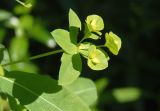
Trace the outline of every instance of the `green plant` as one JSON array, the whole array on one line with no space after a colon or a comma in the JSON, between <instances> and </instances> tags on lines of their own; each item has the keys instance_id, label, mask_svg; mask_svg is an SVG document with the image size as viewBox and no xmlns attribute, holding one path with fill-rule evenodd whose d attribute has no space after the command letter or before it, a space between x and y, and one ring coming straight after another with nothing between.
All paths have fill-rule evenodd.
<instances>
[{"instance_id":1,"label":"green plant","mask_svg":"<svg viewBox=\"0 0 160 111\"><path fill-rule=\"evenodd\" d=\"M100 39L102 35L101 31L104 29L104 25L103 20L100 16L96 15L89 15L86 19L84 26L84 36L78 43L78 36L79 32L83 29L81 25L81 21L75 12L70 8L69 15L69 31L62 29L57 29L51 32L51 34L56 42L62 49L42 54L28 58L23 58L20 60L15 61L11 61L8 53L6 48L2 45L0 45L0 91L1 95L6 95L7 99L1 98L0 102L5 103L2 101L9 102L10 106L6 105L0 103L0 111L6 109L16 111L28 110L33 111L91 111L90 105L91 107L96 102L97 96L96 86L95 86L94 82L89 79L79 77L81 73L82 69L82 64L81 57L87 58L87 63L89 67L93 70L102 70L107 68L109 59L110 59L108 55L102 48L106 47L115 55L117 55L120 49L121 45L121 40L118 36L111 32L105 34L106 41L104 45L96 45L90 42L87 42L88 39L92 39L96 40ZM27 61L58 53L63 53L61 59L61 63L58 80L55 80L47 76L43 76L38 74L34 74L21 71L12 71L10 66L26 61Z\"/></svg>"}]
</instances>

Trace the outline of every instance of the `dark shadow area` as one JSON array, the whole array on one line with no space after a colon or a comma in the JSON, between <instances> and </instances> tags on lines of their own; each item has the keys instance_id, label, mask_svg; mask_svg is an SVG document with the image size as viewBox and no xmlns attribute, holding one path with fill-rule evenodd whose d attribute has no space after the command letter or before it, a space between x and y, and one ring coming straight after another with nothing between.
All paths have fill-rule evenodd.
<instances>
[{"instance_id":1,"label":"dark shadow area","mask_svg":"<svg viewBox=\"0 0 160 111\"><path fill-rule=\"evenodd\" d=\"M77 71L81 72L82 71L82 67L81 56L79 54L75 54L72 56L72 60L73 68Z\"/></svg>"},{"instance_id":2,"label":"dark shadow area","mask_svg":"<svg viewBox=\"0 0 160 111\"><path fill-rule=\"evenodd\" d=\"M0 63L1 63L4 57L4 53L3 53L5 48L4 47L4 46L0 44Z\"/></svg>"},{"instance_id":3,"label":"dark shadow area","mask_svg":"<svg viewBox=\"0 0 160 111\"><path fill-rule=\"evenodd\" d=\"M79 28L75 27L69 27L70 34L71 40L71 42L75 45L77 45L77 40L79 32Z\"/></svg>"},{"instance_id":4,"label":"dark shadow area","mask_svg":"<svg viewBox=\"0 0 160 111\"><path fill-rule=\"evenodd\" d=\"M43 76L35 74L28 73L24 72L20 72L16 71L14 72L8 72L6 75L6 77L11 78L15 80L13 87L13 92L12 92L14 97L19 99L18 100L24 105L26 105L33 102L34 101L40 96L41 96L41 94L45 93L49 94L51 93L55 93L61 90L61 87L57 85L57 81L47 76Z\"/></svg>"}]
</instances>

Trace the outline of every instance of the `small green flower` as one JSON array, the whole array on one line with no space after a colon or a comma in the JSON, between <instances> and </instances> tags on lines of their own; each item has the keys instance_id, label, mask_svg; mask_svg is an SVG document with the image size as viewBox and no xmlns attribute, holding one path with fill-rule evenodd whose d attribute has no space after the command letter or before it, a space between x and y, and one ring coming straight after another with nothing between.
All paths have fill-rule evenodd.
<instances>
[{"instance_id":1,"label":"small green flower","mask_svg":"<svg viewBox=\"0 0 160 111\"><path fill-rule=\"evenodd\" d=\"M108 32L110 33L106 33L105 36L106 41L105 45L114 55L118 55L118 53L121 47L121 40L117 35L112 32Z\"/></svg>"},{"instance_id":2,"label":"small green flower","mask_svg":"<svg viewBox=\"0 0 160 111\"><path fill-rule=\"evenodd\" d=\"M97 50L96 46L92 45L89 49L88 61L88 65L91 69L96 70L102 70L108 67L109 55L108 57L107 53L100 49L98 48Z\"/></svg>"},{"instance_id":3,"label":"small green flower","mask_svg":"<svg viewBox=\"0 0 160 111\"><path fill-rule=\"evenodd\" d=\"M84 58L88 58L88 50L92 44L88 42L83 42L85 43L81 43L78 47L78 51Z\"/></svg>"},{"instance_id":4,"label":"small green flower","mask_svg":"<svg viewBox=\"0 0 160 111\"><path fill-rule=\"evenodd\" d=\"M90 30L90 31L97 32L98 32L104 29L104 24L103 20L100 16L96 15L91 15L87 16L86 22Z\"/></svg>"},{"instance_id":5,"label":"small green flower","mask_svg":"<svg viewBox=\"0 0 160 111\"><path fill-rule=\"evenodd\" d=\"M103 34L100 32L100 31L104 29L104 24L103 20L100 16L96 15L89 15L88 17L87 15L86 22L85 30L87 31L85 31L88 35L87 34L88 38L96 39L95 40L99 38L100 37L98 35L101 35ZM97 34L97 35L96 35L91 32L93 32Z\"/></svg>"}]
</instances>

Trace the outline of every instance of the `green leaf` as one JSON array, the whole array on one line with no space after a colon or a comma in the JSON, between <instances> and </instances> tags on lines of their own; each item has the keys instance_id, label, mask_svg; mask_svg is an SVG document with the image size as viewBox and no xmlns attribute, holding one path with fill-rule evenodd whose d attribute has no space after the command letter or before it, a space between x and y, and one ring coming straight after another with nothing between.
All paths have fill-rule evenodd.
<instances>
[{"instance_id":1,"label":"green leaf","mask_svg":"<svg viewBox=\"0 0 160 111\"><path fill-rule=\"evenodd\" d=\"M35 19L33 22L33 18L32 16L28 16L24 15L26 16L21 17L21 24L23 28L27 29L28 32L31 38L34 39L39 42L49 47L50 48L56 47L55 46L56 44L49 32L50 31L46 30L46 28L42 21L38 19ZM34 24L34 28L33 26Z\"/></svg>"},{"instance_id":2,"label":"green leaf","mask_svg":"<svg viewBox=\"0 0 160 111\"><path fill-rule=\"evenodd\" d=\"M133 87L129 87L127 88L118 88L113 90L113 95L118 102L122 103L127 102L131 102L136 100L139 99L139 98L141 94L141 93L140 89Z\"/></svg>"},{"instance_id":3,"label":"green leaf","mask_svg":"<svg viewBox=\"0 0 160 111\"><path fill-rule=\"evenodd\" d=\"M26 58L27 57L28 57L27 53L28 54L29 43L28 42L28 38L24 37L16 37L12 39L10 45L10 49L9 47L10 51L9 49L10 55L12 60L14 61Z\"/></svg>"},{"instance_id":4,"label":"green leaf","mask_svg":"<svg viewBox=\"0 0 160 111\"><path fill-rule=\"evenodd\" d=\"M1 27L0 28L0 43L2 43L5 37L5 35L7 31L5 28Z\"/></svg>"},{"instance_id":5,"label":"green leaf","mask_svg":"<svg viewBox=\"0 0 160 111\"><path fill-rule=\"evenodd\" d=\"M47 111L91 111L88 105L86 105L93 102L91 101L95 101L95 98L89 102L83 101L87 98L93 99L90 97L84 97L81 95L86 94L90 96L88 92L89 92L91 89L94 94L95 92L95 86L93 86L93 81L91 84L91 81L86 79L78 80L74 82L74 84L68 86L61 89L61 87L57 85L56 81L46 76L44 76L22 72L9 72L6 77L0 77L0 92L3 92L8 94L18 99L21 104L25 106L28 110L33 111L43 111L47 109ZM33 82L28 82L31 81Z\"/></svg>"},{"instance_id":6,"label":"green leaf","mask_svg":"<svg viewBox=\"0 0 160 111\"><path fill-rule=\"evenodd\" d=\"M4 56L3 51L4 53L5 48L1 43L0 45L0 64L2 61Z\"/></svg>"},{"instance_id":7,"label":"green leaf","mask_svg":"<svg viewBox=\"0 0 160 111\"><path fill-rule=\"evenodd\" d=\"M69 11L69 28L70 32L71 42L76 45L77 43L77 38L79 30L80 29L81 31L81 22L79 18L75 12L71 9Z\"/></svg>"},{"instance_id":8,"label":"green leaf","mask_svg":"<svg viewBox=\"0 0 160 111\"><path fill-rule=\"evenodd\" d=\"M8 52L6 48L1 44L0 45L0 64L5 64L10 62L10 57ZM6 68L5 66L5 69L9 69L8 65Z\"/></svg>"},{"instance_id":9,"label":"green leaf","mask_svg":"<svg viewBox=\"0 0 160 111\"><path fill-rule=\"evenodd\" d=\"M21 105L19 101L17 101L19 100L9 95L7 95L7 96L9 103L10 109L13 111L29 111L22 105Z\"/></svg>"},{"instance_id":10,"label":"green leaf","mask_svg":"<svg viewBox=\"0 0 160 111\"><path fill-rule=\"evenodd\" d=\"M0 64L0 76L4 76L4 70L2 66Z\"/></svg>"},{"instance_id":11,"label":"green leaf","mask_svg":"<svg viewBox=\"0 0 160 111\"><path fill-rule=\"evenodd\" d=\"M0 21L6 20L10 18L12 15L11 13L4 10L0 10Z\"/></svg>"},{"instance_id":12,"label":"green leaf","mask_svg":"<svg viewBox=\"0 0 160 111\"><path fill-rule=\"evenodd\" d=\"M51 33L58 45L67 53L72 54L76 54L77 52L77 48L71 41L71 39L69 35L69 32L65 30L61 29L57 29L51 32Z\"/></svg>"},{"instance_id":13,"label":"green leaf","mask_svg":"<svg viewBox=\"0 0 160 111\"><path fill-rule=\"evenodd\" d=\"M89 55L88 62L87 62L89 67L93 70L102 70L108 67L109 56L108 56L106 52L101 49L97 48L99 49L96 49L96 46L92 45L89 50Z\"/></svg>"},{"instance_id":14,"label":"green leaf","mask_svg":"<svg viewBox=\"0 0 160 111\"><path fill-rule=\"evenodd\" d=\"M69 27L75 27L81 29L81 22L79 18L75 12L71 9L69 11Z\"/></svg>"},{"instance_id":15,"label":"green leaf","mask_svg":"<svg viewBox=\"0 0 160 111\"><path fill-rule=\"evenodd\" d=\"M34 29L36 25L38 25L34 22L34 18L30 15L26 14L22 16L21 15L19 19L20 21L20 25L23 29L28 30L28 31ZM37 19L36 23L38 21ZM34 24L34 28L33 27ZM40 22L40 24L41 24L41 23ZM31 32L29 32L29 33L30 33Z\"/></svg>"},{"instance_id":16,"label":"green leaf","mask_svg":"<svg viewBox=\"0 0 160 111\"><path fill-rule=\"evenodd\" d=\"M8 100L5 94L1 93L0 94L0 111L10 111L10 107L8 101Z\"/></svg>"},{"instance_id":17,"label":"green leaf","mask_svg":"<svg viewBox=\"0 0 160 111\"><path fill-rule=\"evenodd\" d=\"M66 85L70 84L78 78L80 74L82 69L82 65L80 55L78 54L72 55L66 54L68 53L63 53L61 60L62 63L61 64L59 75L59 77L58 84L63 86Z\"/></svg>"},{"instance_id":18,"label":"green leaf","mask_svg":"<svg viewBox=\"0 0 160 111\"><path fill-rule=\"evenodd\" d=\"M22 62L20 63L11 65L10 68L11 71L22 71L30 73L37 73L39 71L37 66L31 62Z\"/></svg>"},{"instance_id":19,"label":"green leaf","mask_svg":"<svg viewBox=\"0 0 160 111\"><path fill-rule=\"evenodd\" d=\"M104 29L104 24L103 20L100 16L96 15L89 15L88 17L87 15L86 22L88 27L91 32L96 32L96 33Z\"/></svg>"},{"instance_id":20,"label":"green leaf","mask_svg":"<svg viewBox=\"0 0 160 111\"><path fill-rule=\"evenodd\" d=\"M109 80L106 78L101 78L97 80L96 80L95 84L96 82L96 86L98 94L100 94L105 90L109 83Z\"/></svg>"},{"instance_id":21,"label":"green leaf","mask_svg":"<svg viewBox=\"0 0 160 111\"><path fill-rule=\"evenodd\" d=\"M71 32L69 32L71 40L71 42L75 45L77 45L77 38L79 30L78 28L74 27L70 27L69 30Z\"/></svg>"},{"instance_id":22,"label":"green leaf","mask_svg":"<svg viewBox=\"0 0 160 111\"><path fill-rule=\"evenodd\" d=\"M114 55L118 55L118 53L121 47L121 40L117 35L112 32L109 32L109 35L107 32L105 35L106 42L105 45Z\"/></svg>"},{"instance_id":23,"label":"green leaf","mask_svg":"<svg viewBox=\"0 0 160 111\"><path fill-rule=\"evenodd\" d=\"M97 35L93 33L89 33L91 34L88 34L88 38L90 38L96 40L100 39L101 38Z\"/></svg>"},{"instance_id":24,"label":"green leaf","mask_svg":"<svg viewBox=\"0 0 160 111\"><path fill-rule=\"evenodd\" d=\"M70 85L64 87L66 88L73 92L77 95L90 106L94 104L96 102L97 98L97 93L95 83L94 85L93 81L90 80L85 78L80 78L78 79Z\"/></svg>"}]
</instances>

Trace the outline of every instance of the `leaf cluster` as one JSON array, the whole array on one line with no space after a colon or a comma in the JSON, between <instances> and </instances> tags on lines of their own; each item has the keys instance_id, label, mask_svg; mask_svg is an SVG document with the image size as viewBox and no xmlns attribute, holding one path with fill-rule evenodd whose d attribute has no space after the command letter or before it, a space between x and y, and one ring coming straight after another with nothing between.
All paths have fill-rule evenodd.
<instances>
[{"instance_id":1,"label":"leaf cluster","mask_svg":"<svg viewBox=\"0 0 160 111\"><path fill-rule=\"evenodd\" d=\"M87 16L87 17L84 24L85 28L83 32L84 32L84 37L82 37L82 40L78 42L77 40L79 32L82 31L82 25L81 21L75 12L71 9L70 8L69 15L69 31L62 29L57 29L51 32L52 35L54 39L57 43L64 51L64 52L61 59L61 65L59 73L59 77L58 84L64 86L70 84L78 78L82 70L82 67L81 56L87 59L87 63L89 67L93 70L102 70L107 68L108 66L108 62L110 59L108 55L101 47L106 47L115 55L117 55L121 47L121 40L117 35L112 32L106 33L105 36L106 41L104 45L98 46L92 43L88 42L82 42L87 39L92 39L96 40L100 39L102 34L101 32L104 28L104 23L102 18L98 15L91 15Z\"/></svg>"},{"instance_id":2,"label":"leaf cluster","mask_svg":"<svg viewBox=\"0 0 160 111\"><path fill-rule=\"evenodd\" d=\"M101 47L107 47L113 55L117 55L121 47L121 40L115 33L111 32L105 34L106 41L104 45L98 46L90 42L83 41L89 39L99 40L103 34L101 32L104 28L104 24L103 20L100 16L96 15L89 15L86 19L84 25L84 37L78 42L78 36L80 31L82 31L82 25L81 21L75 12L70 8L69 15L69 30L60 29L56 29L50 33L58 45L63 49L63 53L61 59L61 64L60 68L58 81L51 78L47 76L44 76L39 74L31 73L23 71L13 71L11 66L4 67L4 64L9 63L13 64L7 50L4 46L0 44L0 97L5 96L6 99L0 98L0 110L26 111L45 111L47 108L47 111L91 111L90 106L94 105L97 99L97 91L94 82L89 79L79 77L82 71L82 62L81 58L84 57L87 61L88 66L93 70L102 70L108 68L108 62L110 59L107 53ZM23 38L16 38L11 45L15 49L18 54L23 56L26 51L24 47L17 47L14 45L15 43L24 44L25 47L28 47L28 45ZM19 56L13 56L14 60L18 60ZM10 52L15 51L11 48ZM23 49L20 51L18 50Z\"/></svg>"}]
</instances>

